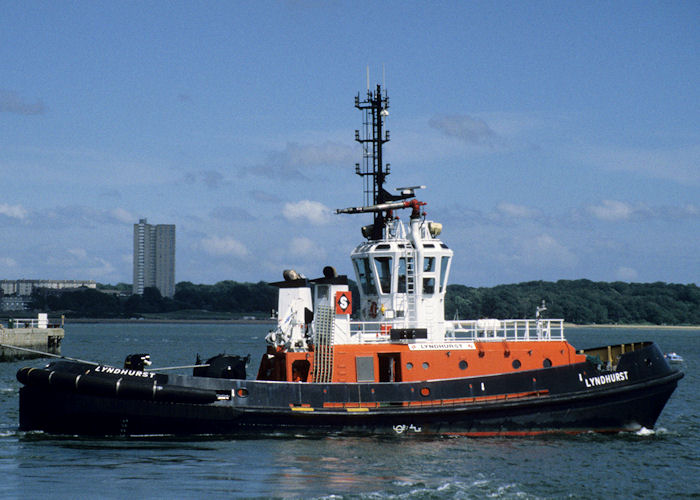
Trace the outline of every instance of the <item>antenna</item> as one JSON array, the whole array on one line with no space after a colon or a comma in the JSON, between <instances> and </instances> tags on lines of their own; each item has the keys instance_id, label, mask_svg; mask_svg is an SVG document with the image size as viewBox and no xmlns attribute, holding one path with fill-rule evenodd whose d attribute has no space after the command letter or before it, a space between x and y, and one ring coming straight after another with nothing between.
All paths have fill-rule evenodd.
<instances>
[{"instance_id":1,"label":"antenna","mask_svg":"<svg viewBox=\"0 0 700 500\"><path fill-rule=\"evenodd\" d=\"M371 239L376 240L381 239L385 220L390 217L390 212L394 207L390 202L408 199L416 196L411 189L398 195L392 195L383 188L386 177L390 172L389 164L383 164L383 145L389 141L389 132L384 129L384 123L388 115L389 101L386 91L382 92L382 86L378 84L374 91L368 89L366 97L362 101L359 94L355 98L355 107L363 112L363 126L361 130L355 130L355 140L362 145L363 161L355 165L356 174L363 178L365 201L365 207L373 207L372 210L358 210L344 213L351 213L374 212L374 221Z\"/></svg>"},{"instance_id":2,"label":"antenna","mask_svg":"<svg viewBox=\"0 0 700 500\"><path fill-rule=\"evenodd\" d=\"M370 73L369 66L368 64L366 69L367 77L367 91L369 94L370 88Z\"/></svg>"}]
</instances>

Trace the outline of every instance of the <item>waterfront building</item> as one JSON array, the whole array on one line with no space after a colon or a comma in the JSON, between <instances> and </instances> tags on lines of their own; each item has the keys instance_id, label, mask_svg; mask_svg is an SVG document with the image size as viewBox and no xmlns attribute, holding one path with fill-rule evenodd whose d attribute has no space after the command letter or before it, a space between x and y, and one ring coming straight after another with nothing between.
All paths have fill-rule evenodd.
<instances>
[{"instance_id":1,"label":"waterfront building","mask_svg":"<svg viewBox=\"0 0 700 500\"><path fill-rule=\"evenodd\" d=\"M175 290L175 225L169 224L152 225L147 223L145 218L134 224L133 281L133 294L143 294L144 289L148 287L156 287L164 297L173 297Z\"/></svg>"},{"instance_id":2,"label":"waterfront building","mask_svg":"<svg viewBox=\"0 0 700 500\"><path fill-rule=\"evenodd\" d=\"M93 280L41 280L21 279L19 280L0 280L0 310L7 311L16 311L25 310L29 308L33 291L37 289L43 289L50 290L54 293L77 290L81 288L87 288L96 289L96 282Z\"/></svg>"},{"instance_id":3,"label":"waterfront building","mask_svg":"<svg viewBox=\"0 0 700 500\"><path fill-rule=\"evenodd\" d=\"M96 289L96 282L93 280L49 280L27 279L21 279L19 280L0 280L0 288L5 295L30 296L35 289L42 288L54 290L75 289L83 287Z\"/></svg>"}]
</instances>

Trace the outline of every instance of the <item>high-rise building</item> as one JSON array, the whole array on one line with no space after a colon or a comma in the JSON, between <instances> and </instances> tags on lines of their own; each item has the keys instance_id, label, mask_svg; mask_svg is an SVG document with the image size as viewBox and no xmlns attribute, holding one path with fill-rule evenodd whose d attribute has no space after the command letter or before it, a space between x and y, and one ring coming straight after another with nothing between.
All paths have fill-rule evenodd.
<instances>
[{"instance_id":1,"label":"high-rise building","mask_svg":"<svg viewBox=\"0 0 700 500\"><path fill-rule=\"evenodd\" d=\"M143 218L134 227L133 281L133 294L143 294L144 288L151 287L157 287L163 297L173 297L175 290L175 225L165 224L152 225L147 223L147 219Z\"/></svg>"}]
</instances>

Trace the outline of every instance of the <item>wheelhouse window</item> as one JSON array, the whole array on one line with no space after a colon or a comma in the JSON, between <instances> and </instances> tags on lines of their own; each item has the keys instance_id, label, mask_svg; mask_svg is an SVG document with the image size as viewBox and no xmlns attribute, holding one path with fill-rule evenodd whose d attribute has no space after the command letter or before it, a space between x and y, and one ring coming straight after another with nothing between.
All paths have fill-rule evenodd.
<instances>
[{"instance_id":1,"label":"wheelhouse window","mask_svg":"<svg viewBox=\"0 0 700 500\"><path fill-rule=\"evenodd\" d=\"M354 260L355 269L357 277L363 292L366 295L376 295L376 288L370 267L369 258L361 258Z\"/></svg>"},{"instance_id":2,"label":"wheelhouse window","mask_svg":"<svg viewBox=\"0 0 700 500\"><path fill-rule=\"evenodd\" d=\"M398 276L398 293L406 293L406 259L402 257L399 258L398 273L397 278Z\"/></svg>"},{"instance_id":3,"label":"wheelhouse window","mask_svg":"<svg viewBox=\"0 0 700 500\"><path fill-rule=\"evenodd\" d=\"M436 280L435 277L430 276L426 276L425 273L429 273L434 274L436 270L436 264L435 266L436 257L424 257L423 262L424 263L423 268L424 272L423 285L423 294L431 294L435 293L435 284Z\"/></svg>"},{"instance_id":4,"label":"wheelhouse window","mask_svg":"<svg viewBox=\"0 0 700 500\"><path fill-rule=\"evenodd\" d=\"M380 293L386 294L391 293L392 267L393 258L385 255L384 257L375 257L374 259L377 272L377 275Z\"/></svg>"},{"instance_id":5,"label":"wheelhouse window","mask_svg":"<svg viewBox=\"0 0 700 500\"><path fill-rule=\"evenodd\" d=\"M435 278L424 278L423 281L423 294L433 294L435 291Z\"/></svg>"},{"instance_id":6,"label":"wheelhouse window","mask_svg":"<svg viewBox=\"0 0 700 500\"><path fill-rule=\"evenodd\" d=\"M450 257L444 255L441 259L440 282L440 292L444 292L445 290L447 279L448 268L450 260Z\"/></svg>"}]
</instances>

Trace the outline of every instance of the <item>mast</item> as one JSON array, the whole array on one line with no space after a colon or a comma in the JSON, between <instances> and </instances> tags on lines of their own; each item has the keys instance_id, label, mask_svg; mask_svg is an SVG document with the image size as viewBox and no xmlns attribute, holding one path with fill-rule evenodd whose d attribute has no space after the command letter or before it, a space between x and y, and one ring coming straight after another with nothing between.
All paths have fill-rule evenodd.
<instances>
[{"instance_id":1,"label":"mast","mask_svg":"<svg viewBox=\"0 0 700 500\"><path fill-rule=\"evenodd\" d=\"M390 163L383 164L383 145L389 141L389 131L384 129L384 121L388 115L389 101L386 91L382 92L381 85L377 84L375 91L367 90L367 95L364 100L360 100L360 93L355 98L355 107L363 112L363 124L362 135L359 130L355 130L355 140L363 146L363 162L355 165L356 174L363 178L364 196L365 207L371 207L385 204L389 202L411 198L413 194L402 194L397 196L389 193L383 188L386 178L390 172ZM374 214L374 221L371 236L372 241L381 239L386 219L389 215L390 207L385 210L371 210Z\"/></svg>"}]
</instances>

